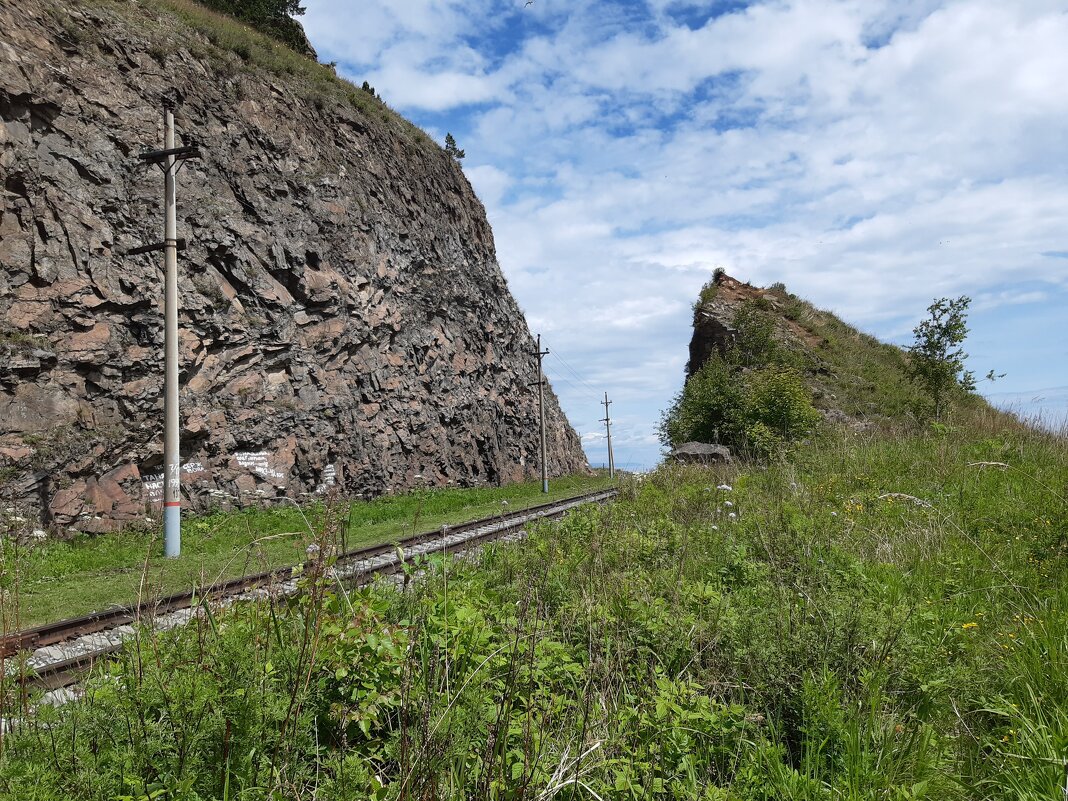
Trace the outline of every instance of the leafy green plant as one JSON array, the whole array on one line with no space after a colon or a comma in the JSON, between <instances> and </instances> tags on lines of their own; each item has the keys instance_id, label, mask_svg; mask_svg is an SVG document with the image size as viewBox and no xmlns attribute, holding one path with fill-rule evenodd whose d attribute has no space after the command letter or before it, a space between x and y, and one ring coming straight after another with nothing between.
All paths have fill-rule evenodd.
<instances>
[{"instance_id":1,"label":"leafy green plant","mask_svg":"<svg viewBox=\"0 0 1068 801\"><path fill-rule=\"evenodd\" d=\"M303 55L313 55L301 25L293 18L305 14L305 8L301 6L299 0L197 0L205 5L213 9L230 15L277 39Z\"/></svg>"},{"instance_id":2,"label":"leafy green plant","mask_svg":"<svg viewBox=\"0 0 1068 801\"><path fill-rule=\"evenodd\" d=\"M790 368L771 367L755 372L747 383L744 410L744 422L746 439L753 448L763 455L769 455L786 447L812 432L820 422L820 415L811 403L810 395L797 371Z\"/></svg>"},{"instance_id":3,"label":"leafy green plant","mask_svg":"<svg viewBox=\"0 0 1068 801\"><path fill-rule=\"evenodd\" d=\"M907 370L909 378L923 389L928 405L924 413L930 412L936 421L943 417L948 402L956 394L975 390L975 375L965 368L966 354L960 346L967 336L967 309L971 301L966 295L953 299L944 298L937 300L928 307L928 318L922 321L913 329L914 343L907 348L910 356Z\"/></svg>"},{"instance_id":4,"label":"leafy green plant","mask_svg":"<svg viewBox=\"0 0 1068 801\"><path fill-rule=\"evenodd\" d=\"M724 443L738 450L766 456L782 451L817 427L820 417L798 372L792 368L776 366L740 371L714 353L691 378L661 419L660 432L662 442L670 446L689 441Z\"/></svg>"}]
</instances>

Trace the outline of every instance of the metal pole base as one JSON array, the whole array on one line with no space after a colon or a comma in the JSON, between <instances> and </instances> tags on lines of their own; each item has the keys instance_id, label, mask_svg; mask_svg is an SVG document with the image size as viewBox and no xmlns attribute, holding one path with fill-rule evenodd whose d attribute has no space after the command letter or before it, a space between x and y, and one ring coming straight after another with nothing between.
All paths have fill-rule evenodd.
<instances>
[{"instance_id":1,"label":"metal pole base","mask_svg":"<svg viewBox=\"0 0 1068 801\"><path fill-rule=\"evenodd\" d=\"M180 556L180 506L177 505L173 506L164 506L164 513L165 556L168 558L176 558Z\"/></svg>"},{"instance_id":2,"label":"metal pole base","mask_svg":"<svg viewBox=\"0 0 1068 801\"><path fill-rule=\"evenodd\" d=\"M549 487L548 480L544 480L542 483L542 492L544 493L548 493L549 491Z\"/></svg>"}]
</instances>

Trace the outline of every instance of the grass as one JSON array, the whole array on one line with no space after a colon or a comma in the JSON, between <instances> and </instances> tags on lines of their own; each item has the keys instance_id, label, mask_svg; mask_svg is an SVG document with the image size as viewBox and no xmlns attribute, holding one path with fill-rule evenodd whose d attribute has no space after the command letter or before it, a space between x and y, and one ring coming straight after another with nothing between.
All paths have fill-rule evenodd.
<instances>
[{"instance_id":1,"label":"grass","mask_svg":"<svg viewBox=\"0 0 1068 801\"><path fill-rule=\"evenodd\" d=\"M307 578L308 592L293 605L248 604L129 645L120 664L97 673L82 701L32 716L0 743L0 797L27 798L455 799L480 798L799 800L850 799L1051 799L1063 795L1068 744L1068 437L1028 429L999 414L987 413L896 436L835 433L807 442L789 459L733 471L666 467L643 479L626 479L619 502L576 512L560 524L539 526L524 543L486 548L478 560L428 560L421 581L340 594L327 579ZM8 705L20 702L17 688L7 687Z\"/></svg>"},{"instance_id":2,"label":"grass","mask_svg":"<svg viewBox=\"0 0 1068 801\"><path fill-rule=\"evenodd\" d=\"M256 78L280 80L319 111L330 110L343 117L355 109L370 127L394 131L413 146L444 157L444 151L422 130L388 106L385 102L335 74L334 70L296 52L279 41L229 16L210 9L193 0L156 0L151 4L132 4L115 0L78 0L133 22L140 33L148 38L147 53L164 67L174 49L186 49L195 57L209 62L216 72L216 79L224 85L232 78L244 75ZM69 18L64 5L56 3L53 8L54 15L70 34ZM93 33L78 29L73 32L80 46L87 47ZM237 85L235 92L246 91Z\"/></svg>"},{"instance_id":3,"label":"grass","mask_svg":"<svg viewBox=\"0 0 1068 801\"><path fill-rule=\"evenodd\" d=\"M182 556L174 561L162 557L162 536L159 528L102 535L82 535L66 541L52 541L20 547L5 541L2 587L10 592L18 580L18 609L8 610L9 629L36 625L136 601L140 595L156 597L250 573L303 562L306 547L323 528L326 509L322 504L302 509L292 505L189 517L183 523ZM609 486L605 477L573 476L551 480L549 496L541 494L540 480L499 487L435 489L343 505L333 510L334 516L348 517L344 545L346 549L392 541L443 525L465 522Z\"/></svg>"}]
</instances>

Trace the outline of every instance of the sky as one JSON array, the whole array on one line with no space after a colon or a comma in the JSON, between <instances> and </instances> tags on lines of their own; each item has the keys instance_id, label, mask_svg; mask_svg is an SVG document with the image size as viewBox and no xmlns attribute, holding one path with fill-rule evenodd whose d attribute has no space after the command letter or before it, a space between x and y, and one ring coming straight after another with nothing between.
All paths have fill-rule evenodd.
<instances>
[{"instance_id":1,"label":"sky","mask_svg":"<svg viewBox=\"0 0 1068 801\"><path fill-rule=\"evenodd\" d=\"M681 387L691 329L691 304L716 267L760 286L782 281L790 290L881 339L905 345L933 299L967 294L972 300L966 349L975 374L1005 373L1004 379L979 386L995 403L1054 422L1068 418L1068 0L768 0L617 0L307 0L303 24L320 57L357 85L367 80L387 103L442 142L449 131L465 151L464 170L486 208L504 274L531 327L549 350L545 368L593 464L605 462L602 393L611 397L616 464L633 469L653 467L662 455L656 429L661 413Z\"/></svg>"}]
</instances>

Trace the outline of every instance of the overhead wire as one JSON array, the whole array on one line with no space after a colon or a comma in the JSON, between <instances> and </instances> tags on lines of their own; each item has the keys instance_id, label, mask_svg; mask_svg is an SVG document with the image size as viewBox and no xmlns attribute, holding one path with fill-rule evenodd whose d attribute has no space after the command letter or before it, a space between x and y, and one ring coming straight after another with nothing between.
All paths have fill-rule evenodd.
<instances>
[{"instance_id":1,"label":"overhead wire","mask_svg":"<svg viewBox=\"0 0 1068 801\"><path fill-rule=\"evenodd\" d=\"M559 362L568 373L581 385L595 397L600 398L600 392L587 382L571 364L560 354L555 350L551 350L550 355Z\"/></svg>"}]
</instances>

